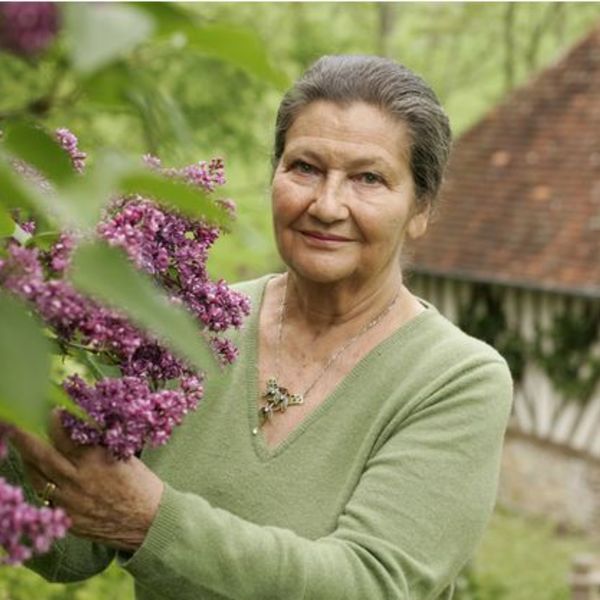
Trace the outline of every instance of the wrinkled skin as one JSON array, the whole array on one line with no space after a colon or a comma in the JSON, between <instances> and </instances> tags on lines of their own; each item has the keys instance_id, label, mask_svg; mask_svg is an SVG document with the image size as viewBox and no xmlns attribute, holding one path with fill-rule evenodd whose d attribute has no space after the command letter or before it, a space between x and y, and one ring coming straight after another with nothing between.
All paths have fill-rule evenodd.
<instances>
[{"instance_id":1,"label":"wrinkled skin","mask_svg":"<svg viewBox=\"0 0 600 600\"><path fill-rule=\"evenodd\" d=\"M103 448L79 446L70 440L60 424L58 414L53 413L49 432L51 443L46 442L35 436L18 430L10 437L21 456L29 479L34 489L41 494L49 480L58 486L52 496L52 503L65 509L72 522L71 533L123 550L134 551L141 545L158 509L163 489L163 482L139 460L134 457L125 461L116 459Z\"/></svg>"}]
</instances>

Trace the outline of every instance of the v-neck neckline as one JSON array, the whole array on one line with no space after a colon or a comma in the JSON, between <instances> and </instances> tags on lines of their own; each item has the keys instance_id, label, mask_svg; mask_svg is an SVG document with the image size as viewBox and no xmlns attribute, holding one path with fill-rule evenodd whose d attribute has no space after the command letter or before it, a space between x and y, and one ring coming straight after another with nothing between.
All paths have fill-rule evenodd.
<instances>
[{"instance_id":1,"label":"v-neck neckline","mask_svg":"<svg viewBox=\"0 0 600 600\"><path fill-rule=\"evenodd\" d=\"M260 317L268 284L278 274L271 274L264 277L262 282L262 288L256 299L257 306L248 322L249 331L244 344L244 349L247 355L256 357L256 361L246 360L246 390L249 427L247 431L256 454L261 461L265 462L275 458L281 454L290 446L318 419L333 406L338 398L343 395L343 391L368 365L372 361L374 356L379 355L388 347L396 343L397 339L403 337L422 322L437 312L434 306L418 298L426 309L400 326L365 354L337 384L321 403L310 412L275 446L269 446L259 426L258 407L257 401L261 394L259 386L260 372L260 340L259 333Z\"/></svg>"}]
</instances>

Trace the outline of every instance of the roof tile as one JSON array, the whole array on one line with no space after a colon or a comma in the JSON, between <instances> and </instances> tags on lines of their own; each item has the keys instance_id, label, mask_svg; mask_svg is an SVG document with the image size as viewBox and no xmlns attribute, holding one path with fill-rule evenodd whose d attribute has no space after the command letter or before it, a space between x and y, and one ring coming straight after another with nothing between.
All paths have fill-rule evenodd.
<instances>
[{"instance_id":1,"label":"roof tile","mask_svg":"<svg viewBox=\"0 0 600 600\"><path fill-rule=\"evenodd\" d=\"M558 62L518 90L460 138L455 145L446 182L442 191L442 203L439 214L426 235L413 246L415 271L426 271L526 286L600 295L600 28L597 28Z\"/></svg>"}]
</instances>

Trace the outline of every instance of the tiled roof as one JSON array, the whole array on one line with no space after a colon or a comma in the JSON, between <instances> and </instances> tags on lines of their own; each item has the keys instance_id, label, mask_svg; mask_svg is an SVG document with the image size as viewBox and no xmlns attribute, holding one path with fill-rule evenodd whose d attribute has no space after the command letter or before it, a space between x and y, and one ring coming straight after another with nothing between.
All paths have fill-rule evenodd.
<instances>
[{"instance_id":1,"label":"tiled roof","mask_svg":"<svg viewBox=\"0 0 600 600\"><path fill-rule=\"evenodd\" d=\"M600 297L600 28L597 28L563 58L514 93L459 139L455 145L439 211L427 234L414 245L413 271L429 272L482 281L492 281L543 289L552 289Z\"/></svg>"}]
</instances>

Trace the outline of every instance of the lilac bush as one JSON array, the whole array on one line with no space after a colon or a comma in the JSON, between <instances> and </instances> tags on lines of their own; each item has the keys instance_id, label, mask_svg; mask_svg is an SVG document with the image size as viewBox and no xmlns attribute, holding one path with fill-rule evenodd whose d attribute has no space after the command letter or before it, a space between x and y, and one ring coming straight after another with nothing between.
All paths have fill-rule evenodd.
<instances>
[{"instance_id":1,"label":"lilac bush","mask_svg":"<svg viewBox=\"0 0 600 600\"><path fill-rule=\"evenodd\" d=\"M157 339L136 327L122 314L77 291L67 279L71 257L81 236L75 231L62 231L48 248L39 247L34 236L20 241L13 237L5 241L5 258L0 258L0 287L26 301L51 331L63 353L95 368L96 381L88 381L77 375L68 376L63 383L64 390L90 417L85 421L63 410L60 415L63 425L76 444L105 446L115 457L126 460L147 445L156 446L167 442L173 430L188 412L195 409L203 394L203 376L177 357ZM132 194L110 200L96 229L97 235L111 246L122 248L136 267L150 275L165 291L173 304L185 306L197 320L220 362L225 365L236 359L237 349L223 334L229 329L240 327L250 308L248 298L230 289L224 281L211 281L206 266L209 250L220 234L219 228L162 207L142 195ZM19 492L4 482L0 483L0 528L14 527L12 520L23 517L29 525L16 536L0 535L0 543L7 553L6 562L16 563L48 547L46 540L55 539L64 529L64 515L26 507ZM182 180L207 192L212 192L225 183L224 166L220 158L179 168L164 168L157 157L144 156L146 166L166 177ZM77 138L66 129L58 129L55 137L70 156L75 171L82 173L87 155L79 150ZM48 183L29 165L17 162L13 166L17 172L44 187ZM15 212L13 216L24 231L34 235L36 229L34 221ZM3 440L8 429L0 423L0 453L5 447ZM235 207L230 200L216 200L232 214Z\"/></svg>"},{"instance_id":2,"label":"lilac bush","mask_svg":"<svg viewBox=\"0 0 600 600\"><path fill-rule=\"evenodd\" d=\"M0 477L0 545L4 551L4 555L0 557L0 564L17 565L30 558L35 554L46 553L55 540L64 537L71 522L63 509L57 508L35 507L27 503L21 489L7 483L4 479Z\"/></svg>"},{"instance_id":3,"label":"lilac bush","mask_svg":"<svg viewBox=\"0 0 600 600\"><path fill-rule=\"evenodd\" d=\"M54 541L64 536L70 524L69 519L63 509L46 507L37 508L27 503L21 489L9 484L0 476L0 547L3 551L0 555L0 564L17 565L37 554L46 552ZM8 453L7 439L12 428L6 424L0 423L0 460L6 459Z\"/></svg>"},{"instance_id":4,"label":"lilac bush","mask_svg":"<svg viewBox=\"0 0 600 600\"><path fill-rule=\"evenodd\" d=\"M157 340L135 327L121 314L76 291L65 277L77 238L73 232L63 232L47 251L11 238L7 244L7 258L0 261L0 286L27 301L54 333L65 351L81 349L118 368L122 379L104 380L89 385L78 379L66 380L64 388L93 419L90 424L63 412L63 424L79 443L104 445L118 458L126 458L141 450L145 443L158 444L167 440L174 425L180 422L185 413L195 408L202 395L202 375L194 372ZM97 234L110 245L122 248L138 268L150 274L167 293L173 303L184 305L196 318L206 333L215 352L223 364L233 362L238 350L221 334L229 328L238 328L249 311L248 298L228 288L224 281L211 281L206 268L209 248L219 236L219 229L200 220L193 220L139 195L134 194L112 200L97 227ZM163 168L158 157L146 156L144 160L148 167L170 178L179 178L210 193L225 182L223 162L219 159L180 168ZM69 130L59 129L55 136L68 153L77 172L83 169L86 155L78 149L77 139ZM168 383L177 382L177 390L163 390ZM232 211L230 200L225 206ZM28 230L34 226L27 221Z\"/></svg>"}]
</instances>

